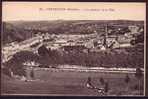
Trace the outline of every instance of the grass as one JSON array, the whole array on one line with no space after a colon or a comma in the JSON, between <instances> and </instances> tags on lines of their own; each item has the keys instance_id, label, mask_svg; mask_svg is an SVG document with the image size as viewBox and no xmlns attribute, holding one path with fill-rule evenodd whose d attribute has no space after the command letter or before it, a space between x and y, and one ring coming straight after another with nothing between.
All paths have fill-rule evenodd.
<instances>
[{"instance_id":1,"label":"grass","mask_svg":"<svg viewBox=\"0 0 148 99\"><path fill-rule=\"evenodd\" d=\"M42 94L46 94L53 95L51 94L68 95L86 95L94 96L99 95L97 92L91 89L86 88L85 84L87 80L88 76L92 77L92 82L95 86L99 87L103 87L99 81L99 78L102 77L106 81L109 83L109 89L108 95L136 95L138 94L138 90L133 89L134 85L138 84L137 83L137 81L133 74L129 74L129 76L131 79L130 83L129 81L129 87L127 91L127 85L124 81L126 74L120 73L108 73L90 72L83 72L65 71L57 71L57 72L49 70L35 70L35 78L40 80L38 81L30 81L26 82L13 79L9 79L6 77L2 77L1 90L2 94ZM143 90L140 91L143 92Z\"/></svg>"}]
</instances>

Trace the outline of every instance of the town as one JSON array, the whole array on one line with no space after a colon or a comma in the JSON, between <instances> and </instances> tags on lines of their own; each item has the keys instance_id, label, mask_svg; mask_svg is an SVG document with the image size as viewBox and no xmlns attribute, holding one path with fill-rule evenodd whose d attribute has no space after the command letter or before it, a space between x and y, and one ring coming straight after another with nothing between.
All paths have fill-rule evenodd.
<instances>
[{"instance_id":1,"label":"town","mask_svg":"<svg viewBox=\"0 0 148 99\"><path fill-rule=\"evenodd\" d=\"M117 49L122 48L131 47L135 44L133 44L136 40L137 35L145 35L141 33L143 33L144 29L137 26L128 26L127 30L126 31L120 30L124 27L122 26L114 26L121 34L116 34L112 32L116 31L112 29L108 29L107 26L105 27L106 31L105 35L100 35L95 31L91 34L77 34L79 35L71 34L60 34L56 35L56 34L42 33L41 32L35 33L35 36L21 42L16 42L16 41L9 43L2 47L2 56L3 62L7 61L16 53L20 51L26 50L30 50L34 52L35 53L37 53L37 49L41 46L44 45L48 48L55 50L70 51L77 50L86 52L91 51L97 52L98 51L104 51L108 49Z\"/></svg>"}]
</instances>

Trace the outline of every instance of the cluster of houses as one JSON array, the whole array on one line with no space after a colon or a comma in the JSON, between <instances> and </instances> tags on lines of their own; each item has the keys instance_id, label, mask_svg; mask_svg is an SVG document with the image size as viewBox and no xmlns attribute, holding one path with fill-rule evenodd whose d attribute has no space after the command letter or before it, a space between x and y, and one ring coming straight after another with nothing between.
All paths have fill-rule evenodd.
<instances>
[{"instance_id":1,"label":"cluster of houses","mask_svg":"<svg viewBox=\"0 0 148 99\"><path fill-rule=\"evenodd\" d=\"M143 31L142 27L140 30L138 26L130 26L128 27L130 31L121 35L115 35L117 34L109 35L107 32L104 36L100 36L99 33L96 32L91 34L76 35L72 34L57 34L59 35L45 33L43 34L38 33L36 36L26 40L19 43L15 42L13 42L2 47L2 59L5 61L9 60L15 53L20 51L23 50L29 50L34 51L36 52L38 48L42 45L46 45L46 47L52 49L56 49L64 51L79 51L77 52L83 51L87 52L92 50L96 51L100 50L98 51L109 49L122 48L126 47L130 47L132 46L130 42L135 39L133 36L133 34L139 33L139 31ZM108 32L110 30L106 31Z\"/></svg>"}]
</instances>

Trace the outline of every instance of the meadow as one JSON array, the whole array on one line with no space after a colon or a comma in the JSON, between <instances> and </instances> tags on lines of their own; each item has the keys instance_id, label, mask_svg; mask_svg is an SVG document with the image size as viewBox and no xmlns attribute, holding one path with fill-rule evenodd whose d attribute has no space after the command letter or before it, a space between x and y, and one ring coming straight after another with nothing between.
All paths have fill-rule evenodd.
<instances>
[{"instance_id":1,"label":"meadow","mask_svg":"<svg viewBox=\"0 0 148 99\"><path fill-rule=\"evenodd\" d=\"M58 70L60 71L42 70L35 70L34 75L34 81L22 81L11 78L3 74L2 75L1 91L2 95L8 95L19 94L21 95L26 94L31 95L29 94L38 95L56 95L64 96L68 95L73 96L100 96L100 95L97 91L90 89L86 87L86 82L88 77L91 77L92 81L92 84L97 87L103 87L103 86L98 79L103 78L105 82L108 82L109 88L108 92L106 94L107 96L111 96L130 95L137 95L139 94L139 90L135 87L138 83L138 82L133 73L129 73L128 75L130 79L129 84L125 83L125 78L127 74L128 73L112 73L92 72L88 72L68 71L64 71ZM144 91L143 87L144 87L143 81L141 81L141 87L140 94L143 95L143 91Z\"/></svg>"}]
</instances>

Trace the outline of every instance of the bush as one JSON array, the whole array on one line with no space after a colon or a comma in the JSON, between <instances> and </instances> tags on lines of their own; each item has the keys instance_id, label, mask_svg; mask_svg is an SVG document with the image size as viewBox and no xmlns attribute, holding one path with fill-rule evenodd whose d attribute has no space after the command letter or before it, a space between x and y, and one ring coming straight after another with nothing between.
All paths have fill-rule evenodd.
<instances>
[{"instance_id":1,"label":"bush","mask_svg":"<svg viewBox=\"0 0 148 99\"><path fill-rule=\"evenodd\" d=\"M141 69L140 68L136 68L135 78L136 77L138 79L142 78L143 74Z\"/></svg>"},{"instance_id":2,"label":"bush","mask_svg":"<svg viewBox=\"0 0 148 99\"><path fill-rule=\"evenodd\" d=\"M13 68L11 68L13 73L16 75L22 76L26 76L25 66L21 64L17 64L13 65Z\"/></svg>"},{"instance_id":3,"label":"bush","mask_svg":"<svg viewBox=\"0 0 148 99\"><path fill-rule=\"evenodd\" d=\"M109 88L109 83L107 82L105 82L105 87L104 88L105 92L108 92Z\"/></svg>"},{"instance_id":4,"label":"bush","mask_svg":"<svg viewBox=\"0 0 148 99\"><path fill-rule=\"evenodd\" d=\"M139 90L139 84L136 84L130 87L132 88L130 89L135 90ZM143 90L144 88L144 86L142 85L140 85L140 89Z\"/></svg>"},{"instance_id":5,"label":"bush","mask_svg":"<svg viewBox=\"0 0 148 99\"><path fill-rule=\"evenodd\" d=\"M2 68L2 73L3 73L8 76L11 77L11 74L8 68Z\"/></svg>"},{"instance_id":6,"label":"bush","mask_svg":"<svg viewBox=\"0 0 148 99\"><path fill-rule=\"evenodd\" d=\"M35 75L34 76L34 72L32 68L30 75L30 77L34 79Z\"/></svg>"},{"instance_id":7,"label":"bush","mask_svg":"<svg viewBox=\"0 0 148 99\"><path fill-rule=\"evenodd\" d=\"M130 81L130 77L127 75L129 74L127 74L124 80L126 81L124 82L128 84Z\"/></svg>"},{"instance_id":8,"label":"bush","mask_svg":"<svg viewBox=\"0 0 148 99\"><path fill-rule=\"evenodd\" d=\"M103 78L101 77L99 80L102 85L106 83L105 82Z\"/></svg>"},{"instance_id":9,"label":"bush","mask_svg":"<svg viewBox=\"0 0 148 99\"><path fill-rule=\"evenodd\" d=\"M40 68L49 68L49 66L47 65L39 65Z\"/></svg>"}]
</instances>

